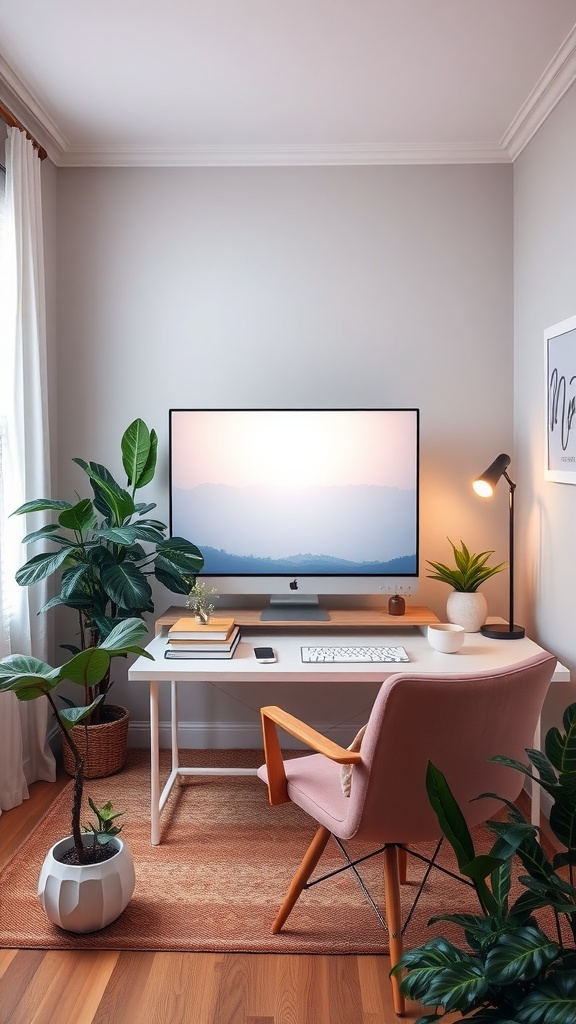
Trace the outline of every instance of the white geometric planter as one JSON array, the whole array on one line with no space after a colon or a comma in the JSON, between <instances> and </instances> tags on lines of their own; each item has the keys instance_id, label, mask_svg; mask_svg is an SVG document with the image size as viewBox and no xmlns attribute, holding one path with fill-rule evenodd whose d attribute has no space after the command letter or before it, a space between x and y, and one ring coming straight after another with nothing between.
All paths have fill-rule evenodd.
<instances>
[{"instance_id":1,"label":"white geometric planter","mask_svg":"<svg viewBox=\"0 0 576 1024\"><path fill-rule=\"evenodd\" d=\"M135 885L135 875L132 857L126 844L116 837L111 840L118 848L118 852L112 857L100 863L85 865L69 865L63 863L57 858L73 846L73 837L67 837L54 845L45 858L38 881L38 895L48 919L65 930L78 933L92 932L105 927L114 921L126 907L133 893ZM85 845L93 842L93 836L87 835L82 837Z\"/></svg>"},{"instance_id":2,"label":"white geometric planter","mask_svg":"<svg viewBox=\"0 0 576 1024\"><path fill-rule=\"evenodd\" d=\"M452 591L448 597L446 609L448 622L461 625L466 632L477 632L484 625L487 615L487 602L484 594L479 591L471 592Z\"/></svg>"}]
</instances>

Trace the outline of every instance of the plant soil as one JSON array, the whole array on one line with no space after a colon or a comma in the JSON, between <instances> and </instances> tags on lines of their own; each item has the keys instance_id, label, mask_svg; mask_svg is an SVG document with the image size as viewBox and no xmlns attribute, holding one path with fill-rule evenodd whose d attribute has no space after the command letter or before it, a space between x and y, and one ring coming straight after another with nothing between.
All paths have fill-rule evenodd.
<instances>
[{"instance_id":1,"label":"plant soil","mask_svg":"<svg viewBox=\"0 0 576 1024\"><path fill-rule=\"evenodd\" d=\"M68 865L83 866L90 864L94 864L101 863L111 858L118 852L118 847L114 844L109 842L104 844L95 843L94 846L85 847L86 857L86 861L84 865L80 865L75 848L72 847L57 858L60 862Z\"/></svg>"}]
</instances>

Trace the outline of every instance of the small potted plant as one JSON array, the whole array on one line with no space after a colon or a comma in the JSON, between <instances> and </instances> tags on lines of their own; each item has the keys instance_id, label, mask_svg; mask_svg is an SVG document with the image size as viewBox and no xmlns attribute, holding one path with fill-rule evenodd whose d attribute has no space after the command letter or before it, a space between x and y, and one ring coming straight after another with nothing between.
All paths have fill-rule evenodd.
<instances>
[{"instance_id":1,"label":"small potted plant","mask_svg":"<svg viewBox=\"0 0 576 1024\"><path fill-rule=\"evenodd\" d=\"M81 825L85 756L74 741L74 729L91 715L104 698L104 694L97 695L90 705L77 707L61 706L56 703L55 691L63 680L71 681L83 689L95 687L106 676L113 658L133 654L150 657L140 644L147 632L146 624L138 618L128 618L117 624L100 644L79 652L61 667L53 667L31 656L14 654L0 660L0 692L12 691L21 702L45 696L51 707L65 746L70 749L74 764L71 816L71 833L53 846L46 856L39 878L39 897L50 920L70 931L81 932L93 931L110 923L122 912L132 895L135 879L132 858L126 845L117 838L118 828L113 825L114 815L104 811L98 816L98 824L83 834Z\"/></svg>"},{"instance_id":2,"label":"small potted plant","mask_svg":"<svg viewBox=\"0 0 576 1024\"><path fill-rule=\"evenodd\" d=\"M208 623L215 606L212 599L217 599L218 594L215 588L207 589L203 580L196 580L189 591L188 597L186 601L186 607L192 610L195 618L199 623L204 624Z\"/></svg>"},{"instance_id":3,"label":"small potted plant","mask_svg":"<svg viewBox=\"0 0 576 1024\"><path fill-rule=\"evenodd\" d=\"M73 502L43 498L29 501L16 510L17 515L48 511L54 513L55 521L24 537L24 543L50 545L49 549L33 556L17 571L16 580L21 586L29 586L54 575L59 575L58 591L41 611L64 605L77 614L78 629L76 643L62 645L74 655L102 644L117 625L128 618L139 617L154 610L149 578L153 577L173 593L187 594L196 575L203 566L203 556L196 546L184 538L167 536L167 525L149 516L156 504L137 501L136 493L153 480L157 459L157 435L140 419L135 419L121 438L121 459L127 482L124 488L105 466L78 458L73 460L87 476L93 492L92 498L76 498ZM128 726L128 709L95 698L106 698L112 682L107 670L96 680L86 678L82 705L90 709L83 719L86 726L76 732L76 743L84 748L88 756L85 769L87 778L109 775L120 769L125 761ZM72 775L75 766L68 748L64 745L65 769Z\"/></svg>"},{"instance_id":4,"label":"small potted plant","mask_svg":"<svg viewBox=\"0 0 576 1024\"><path fill-rule=\"evenodd\" d=\"M448 584L453 589L447 600L447 621L463 626L467 632L477 632L486 621L487 611L487 604L485 596L478 588L488 579L506 567L505 562L490 566L486 564L493 551L489 550L472 554L461 539L459 548L448 538L454 557L454 565L450 566L443 563L431 561L427 563L434 571L428 577Z\"/></svg>"}]
</instances>

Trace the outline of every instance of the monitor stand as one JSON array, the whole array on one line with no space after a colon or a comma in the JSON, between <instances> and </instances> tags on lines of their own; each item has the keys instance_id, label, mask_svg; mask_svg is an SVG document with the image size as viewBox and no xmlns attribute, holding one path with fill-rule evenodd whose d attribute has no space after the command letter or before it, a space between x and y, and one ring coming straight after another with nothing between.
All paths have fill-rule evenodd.
<instances>
[{"instance_id":1,"label":"monitor stand","mask_svg":"<svg viewBox=\"0 0 576 1024\"><path fill-rule=\"evenodd\" d=\"M261 621L274 621L278 622L297 621L330 621L330 614L321 607L317 596L313 595L304 596L299 594L290 595L272 595L268 606L263 609L260 617Z\"/></svg>"}]
</instances>

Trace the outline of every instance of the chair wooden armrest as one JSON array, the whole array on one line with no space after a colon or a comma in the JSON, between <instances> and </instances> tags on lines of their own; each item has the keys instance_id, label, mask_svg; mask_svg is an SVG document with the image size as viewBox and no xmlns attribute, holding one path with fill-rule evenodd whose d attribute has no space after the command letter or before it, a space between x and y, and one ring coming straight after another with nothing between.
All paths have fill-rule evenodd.
<instances>
[{"instance_id":1,"label":"chair wooden armrest","mask_svg":"<svg viewBox=\"0 0 576 1024\"><path fill-rule=\"evenodd\" d=\"M319 753L340 764L356 764L362 760L359 752L350 751L324 736L316 730L289 713L276 706L268 706L261 709L265 758L268 772L269 804L276 805L288 801L287 784L283 758L277 730L277 726Z\"/></svg>"}]
</instances>

